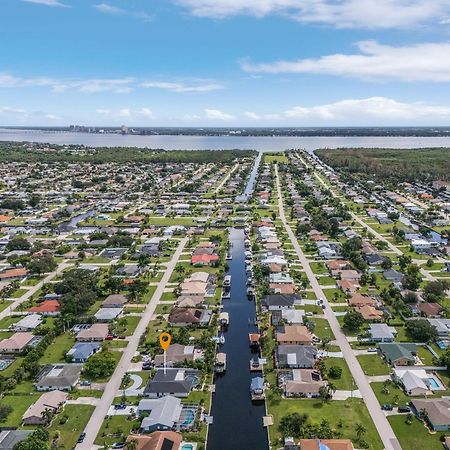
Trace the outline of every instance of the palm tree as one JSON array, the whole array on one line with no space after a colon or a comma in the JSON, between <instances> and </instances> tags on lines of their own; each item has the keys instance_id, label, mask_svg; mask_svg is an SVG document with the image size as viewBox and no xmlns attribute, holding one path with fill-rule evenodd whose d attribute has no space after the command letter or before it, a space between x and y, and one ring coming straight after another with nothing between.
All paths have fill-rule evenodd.
<instances>
[{"instance_id":1,"label":"palm tree","mask_svg":"<svg viewBox=\"0 0 450 450\"><path fill-rule=\"evenodd\" d=\"M41 414L42 418L44 419L47 424L50 423L54 415L54 413L51 409L47 408L45 408L45 409Z\"/></svg>"},{"instance_id":2,"label":"palm tree","mask_svg":"<svg viewBox=\"0 0 450 450\"><path fill-rule=\"evenodd\" d=\"M123 396L125 396L125 391L127 387L131 380L131 377L129 373L127 372L126 372L123 377L121 382L121 386L123 390Z\"/></svg>"}]
</instances>

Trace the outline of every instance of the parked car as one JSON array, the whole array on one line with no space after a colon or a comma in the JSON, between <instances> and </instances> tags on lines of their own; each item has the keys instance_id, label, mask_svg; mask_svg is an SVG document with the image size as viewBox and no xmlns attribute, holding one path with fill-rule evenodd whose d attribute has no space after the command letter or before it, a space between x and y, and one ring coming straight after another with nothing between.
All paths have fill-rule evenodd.
<instances>
[{"instance_id":1,"label":"parked car","mask_svg":"<svg viewBox=\"0 0 450 450\"><path fill-rule=\"evenodd\" d=\"M85 432L82 432L79 437L77 441L77 443L82 443L84 441L86 434Z\"/></svg>"},{"instance_id":2,"label":"parked car","mask_svg":"<svg viewBox=\"0 0 450 450\"><path fill-rule=\"evenodd\" d=\"M105 338L105 340L113 340L114 336L112 335L107 335Z\"/></svg>"},{"instance_id":3,"label":"parked car","mask_svg":"<svg viewBox=\"0 0 450 450\"><path fill-rule=\"evenodd\" d=\"M115 404L114 407L115 410L121 410L125 409L127 405L125 404Z\"/></svg>"},{"instance_id":4,"label":"parked car","mask_svg":"<svg viewBox=\"0 0 450 450\"><path fill-rule=\"evenodd\" d=\"M367 351L368 352L372 352L370 353L374 352L377 352L377 348L371 347L372 348L368 348Z\"/></svg>"},{"instance_id":5,"label":"parked car","mask_svg":"<svg viewBox=\"0 0 450 450\"><path fill-rule=\"evenodd\" d=\"M403 406L399 406L398 408L398 412L401 413L407 413L411 412L411 408L409 406L405 405Z\"/></svg>"},{"instance_id":6,"label":"parked car","mask_svg":"<svg viewBox=\"0 0 450 450\"><path fill-rule=\"evenodd\" d=\"M123 449L125 446L125 442L117 442L113 444L112 443L111 449Z\"/></svg>"},{"instance_id":7,"label":"parked car","mask_svg":"<svg viewBox=\"0 0 450 450\"><path fill-rule=\"evenodd\" d=\"M80 381L80 386L91 386L91 382L87 380Z\"/></svg>"},{"instance_id":8,"label":"parked car","mask_svg":"<svg viewBox=\"0 0 450 450\"><path fill-rule=\"evenodd\" d=\"M387 411L391 411L393 410L393 406L390 404L383 404L382 406L381 404L381 409Z\"/></svg>"}]
</instances>

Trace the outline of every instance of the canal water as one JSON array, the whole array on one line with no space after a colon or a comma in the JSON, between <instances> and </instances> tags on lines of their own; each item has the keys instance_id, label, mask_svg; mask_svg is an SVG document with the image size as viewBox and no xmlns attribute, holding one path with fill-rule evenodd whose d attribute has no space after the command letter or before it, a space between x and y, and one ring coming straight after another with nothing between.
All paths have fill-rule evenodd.
<instances>
[{"instance_id":1,"label":"canal water","mask_svg":"<svg viewBox=\"0 0 450 450\"><path fill-rule=\"evenodd\" d=\"M263 418L265 414L265 402L251 402L250 391L251 378L261 376L261 372L250 372L250 360L252 356L249 345L248 334L257 330L255 325L256 313L254 302L247 299L246 290L244 231L233 227L230 231L230 241L232 245L232 259L229 263L229 269L227 273L231 275L231 298L223 300L223 310L229 313L230 323L228 329L224 334L225 342L218 350L227 354L227 368L225 373L216 377L211 412L213 423L209 428L207 450L263 450L268 449L268 440L267 431L263 426Z\"/></svg>"}]
</instances>

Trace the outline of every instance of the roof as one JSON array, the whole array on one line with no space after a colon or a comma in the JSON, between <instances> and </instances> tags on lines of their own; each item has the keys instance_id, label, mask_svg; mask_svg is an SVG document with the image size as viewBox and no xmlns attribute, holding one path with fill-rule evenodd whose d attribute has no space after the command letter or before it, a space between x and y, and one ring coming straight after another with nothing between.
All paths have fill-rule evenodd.
<instances>
[{"instance_id":1,"label":"roof","mask_svg":"<svg viewBox=\"0 0 450 450\"><path fill-rule=\"evenodd\" d=\"M448 399L440 398L436 398L432 399L416 399L410 400L415 409L420 412L423 408L427 411L428 419L432 425L450 425L450 402Z\"/></svg>"},{"instance_id":2,"label":"roof","mask_svg":"<svg viewBox=\"0 0 450 450\"><path fill-rule=\"evenodd\" d=\"M391 327L386 324L370 324L369 334L370 333L372 337L373 338L377 339L391 338L393 339L397 333L396 329L393 327Z\"/></svg>"},{"instance_id":3,"label":"roof","mask_svg":"<svg viewBox=\"0 0 450 450\"><path fill-rule=\"evenodd\" d=\"M128 300L126 296L121 294L112 294L105 298L105 299L102 303L103 307L111 305L111 306L118 305L123 305L128 302Z\"/></svg>"},{"instance_id":4,"label":"roof","mask_svg":"<svg viewBox=\"0 0 450 450\"><path fill-rule=\"evenodd\" d=\"M100 308L95 315L98 321L99 320L112 320L116 318L122 311L122 308Z\"/></svg>"},{"instance_id":5,"label":"roof","mask_svg":"<svg viewBox=\"0 0 450 450\"><path fill-rule=\"evenodd\" d=\"M41 313L50 313L59 312L61 308L58 300L45 300L42 302L37 306L33 307L29 309L30 312Z\"/></svg>"},{"instance_id":6,"label":"roof","mask_svg":"<svg viewBox=\"0 0 450 450\"><path fill-rule=\"evenodd\" d=\"M312 340L312 335L305 325L285 325L276 329L276 340L281 343L286 342L306 342L310 343Z\"/></svg>"},{"instance_id":7,"label":"roof","mask_svg":"<svg viewBox=\"0 0 450 450\"><path fill-rule=\"evenodd\" d=\"M300 449L303 450L353 450L353 445L351 440L347 439L300 439Z\"/></svg>"},{"instance_id":8,"label":"roof","mask_svg":"<svg viewBox=\"0 0 450 450\"><path fill-rule=\"evenodd\" d=\"M77 335L77 340L101 339L105 339L109 332L108 324L94 323L90 327L86 329L82 329Z\"/></svg>"},{"instance_id":9,"label":"roof","mask_svg":"<svg viewBox=\"0 0 450 450\"><path fill-rule=\"evenodd\" d=\"M82 364L56 364L47 366L42 373L39 380L36 384L37 387L45 388L50 386L63 388L75 385L78 380L81 373L82 368Z\"/></svg>"},{"instance_id":10,"label":"roof","mask_svg":"<svg viewBox=\"0 0 450 450\"><path fill-rule=\"evenodd\" d=\"M23 415L22 420L33 417L41 417L43 412L48 408L53 409L58 409L59 405L65 402L68 396L68 394L58 390L47 392L41 395L37 401L29 407Z\"/></svg>"},{"instance_id":11,"label":"roof","mask_svg":"<svg viewBox=\"0 0 450 450\"><path fill-rule=\"evenodd\" d=\"M406 391L409 391L415 389L420 388L426 391L429 391L429 386L425 382L426 379L428 382L428 376L425 370L421 369L417 370L409 370L395 369L394 372L397 378L401 379Z\"/></svg>"},{"instance_id":12,"label":"roof","mask_svg":"<svg viewBox=\"0 0 450 450\"><path fill-rule=\"evenodd\" d=\"M219 256L215 254L210 255L206 254L201 254L197 255L193 255L191 258L191 263L193 264L204 263L208 263L212 262L217 261L219 260Z\"/></svg>"},{"instance_id":13,"label":"roof","mask_svg":"<svg viewBox=\"0 0 450 450\"><path fill-rule=\"evenodd\" d=\"M280 365L287 366L303 366L307 365L311 367L314 365L315 359L318 352L317 348L313 346L309 346L290 344L292 345L279 345L276 350L277 354L277 358Z\"/></svg>"},{"instance_id":14,"label":"roof","mask_svg":"<svg viewBox=\"0 0 450 450\"><path fill-rule=\"evenodd\" d=\"M24 268L19 268L15 269L8 269L0 273L0 280L2 279L19 277L23 277L27 275L28 271Z\"/></svg>"},{"instance_id":15,"label":"roof","mask_svg":"<svg viewBox=\"0 0 450 450\"><path fill-rule=\"evenodd\" d=\"M438 303L433 303L421 302L417 305L417 309L423 313L427 316L437 316L441 312L442 308Z\"/></svg>"},{"instance_id":16,"label":"roof","mask_svg":"<svg viewBox=\"0 0 450 450\"><path fill-rule=\"evenodd\" d=\"M293 294L273 294L265 296L262 300L262 304L267 307L274 306L278 306L293 307L295 300L301 299L297 295Z\"/></svg>"},{"instance_id":17,"label":"roof","mask_svg":"<svg viewBox=\"0 0 450 450\"><path fill-rule=\"evenodd\" d=\"M33 329L40 325L42 322L42 318L40 315L36 314L32 314L26 316L18 321L18 322L14 324L13 328L20 328L18 327Z\"/></svg>"},{"instance_id":18,"label":"roof","mask_svg":"<svg viewBox=\"0 0 450 450\"><path fill-rule=\"evenodd\" d=\"M211 310L206 310L191 308L173 308L170 314L168 321L171 323L184 323L199 324L208 322L211 315Z\"/></svg>"},{"instance_id":19,"label":"roof","mask_svg":"<svg viewBox=\"0 0 450 450\"><path fill-rule=\"evenodd\" d=\"M0 351L4 349L5 350L20 350L27 346L34 338L34 335L30 332L18 332L7 338L0 341Z\"/></svg>"},{"instance_id":20,"label":"roof","mask_svg":"<svg viewBox=\"0 0 450 450\"><path fill-rule=\"evenodd\" d=\"M8 430L0 432L0 450L12 450L16 444L25 439L35 430Z\"/></svg>"},{"instance_id":21,"label":"roof","mask_svg":"<svg viewBox=\"0 0 450 450\"><path fill-rule=\"evenodd\" d=\"M144 390L144 395L153 394L167 394L171 393L188 394L194 386L196 379L200 379L200 371L195 369L173 368L166 368L166 370L161 369L157 369L155 376L148 383Z\"/></svg>"},{"instance_id":22,"label":"roof","mask_svg":"<svg viewBox=\"0 0 450 450\"><path fill-rule=\"evenodd\" d=\"M76 342L73 346L66 354L70 356L75 360L85 360L94 353L100 348L101 344L97 342Z\"/></svg>"},{"instance_id":23,"label":"roof","mask_svg":"<svg viewBox=\"0 0 450 450\"><path fill-rule=\"evenodd\" d=\"M390 361L394 362L401 358L405 358L414 361L413 353L416 353L417 349L417 345L410 343L380 343L379 347L381 351Z\"/></svg>"},{"instance_id":24,"label":"roof","mask_svg":"<svg viewBox=\"0 0 450 450\"><path fill-rule=\"evenodd\" d=\"M136 450L179 450L182 440L182 436L178 433L171 431L156 431L148 435L131 435L127 437L127 442L134 440L137 442Z\"/></svg>"},{"instance_id":25,"label":"roof","mask_svg":"<svg viewBox=\"0 0 450 450\"><path fill-rule=\"evenodd\" d=\"M144 411L150 414L142 420L141 428L147 428L158 425L163 425L171 429L179 419L182 408L181 400L173 396L169 395L156 399L144 399L139 402L138 408L139 412Z\"/></svg>"}]
</instances>

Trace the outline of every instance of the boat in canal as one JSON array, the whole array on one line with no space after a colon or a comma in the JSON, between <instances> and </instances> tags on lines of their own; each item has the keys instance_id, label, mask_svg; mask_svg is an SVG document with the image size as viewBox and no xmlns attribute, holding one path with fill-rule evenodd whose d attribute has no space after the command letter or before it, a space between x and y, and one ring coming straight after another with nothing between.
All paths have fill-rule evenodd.
<instances>
[{"instance_id":1,"label":"boat in canal","mask_svg":"<svg viewBox=\"0 0 450 450\"><path fill-rule=\"evenodd\" d=\"M214 366L214 372L217 373L221 373L225 372L226 368L226 354L222 352L216 354L216 356Z\"/></svg>"},{"instance_id":2,"label":"boat in canal","mask_svg":"<svg viewBox=\"0 0 450 450\"><path fill-rule=\"evenodd\" d=\"M253 300L255 297L255 291L253 287L251 286L250 285L247 289L247 297L249 300Z\"/></svg>"},{"instance_id":3,"label":"boat in canal","mask_svg":"<svg viewBox=\"0 0 450 450\"><path fill-rule=\"evenodd\" d=\"M226 275L224 278L223 283L223 287L228 288L232 287L231 286L231 275Z\"/></svg>"},{"instance_id":4,"label":"boat in canal","mask_svg":"<svg viewBox=\"0 0 450 450\"><path fill-rule=\"evenodd\" d=\"M259 350L260 346L260 337L259 333L249 333L249 344L252 351L256 351Z\"/></svg>"},{"instance_id":5,"label":"boat in canal","mask_svg":"<svg viewBox=\"0 0 450 450\"><path fill-rule=\"evenodd\" d=\"M219 322L222 329L224 329L228 328L229 324L229 313L227 312L221 312L219 315Z\"/></svg>"},{"instance_id":6,"label":"boat in canal","mask_svg":"<svg viewBox=\"0 0 450 450\"><path fill-rule=\"evenodd\" d=\"M261 377L256 377L252 379L250 387L250 392L252 401L261 401L265 399L264 386L264 379Z\"/></svg>"}]
</instances>

